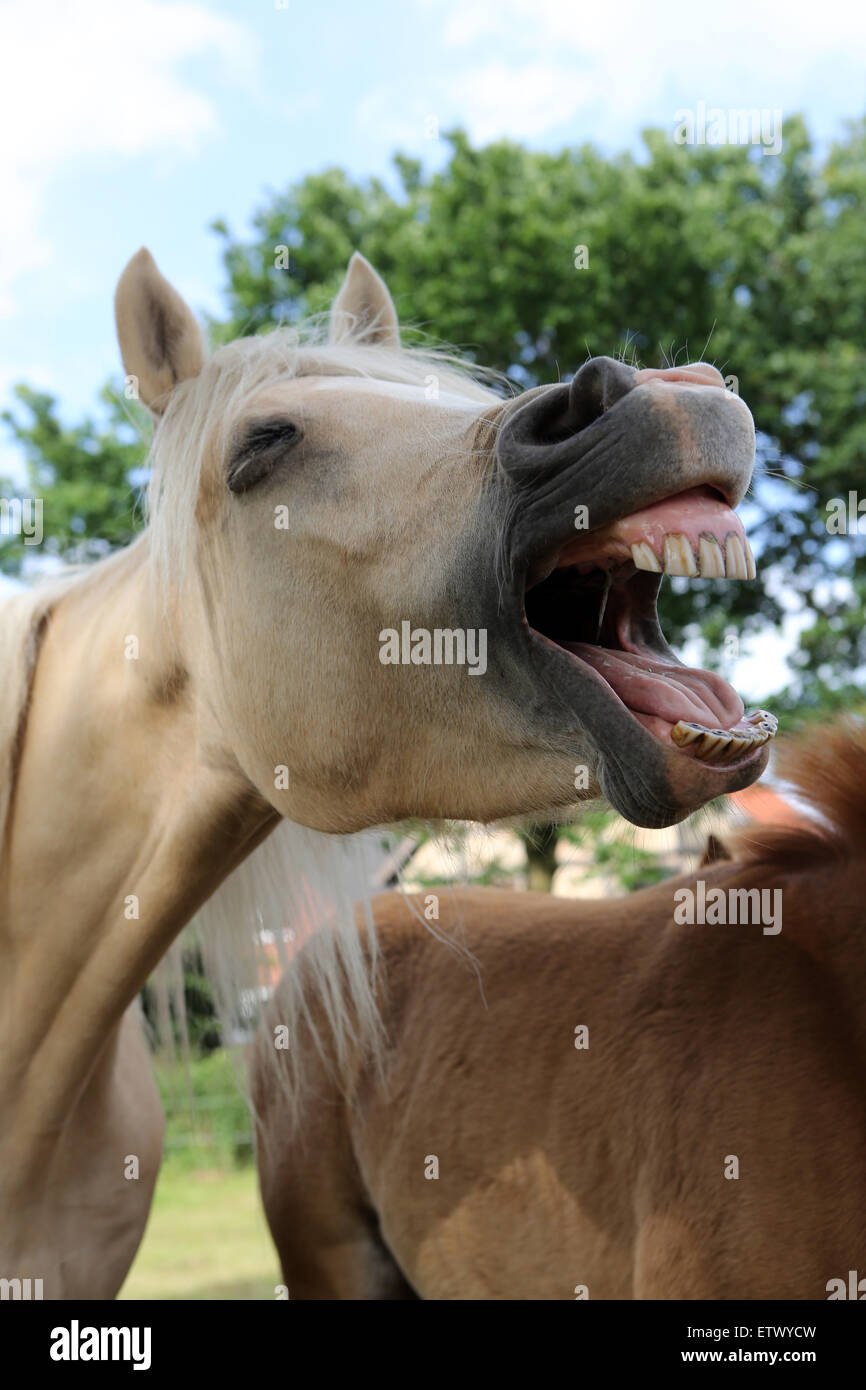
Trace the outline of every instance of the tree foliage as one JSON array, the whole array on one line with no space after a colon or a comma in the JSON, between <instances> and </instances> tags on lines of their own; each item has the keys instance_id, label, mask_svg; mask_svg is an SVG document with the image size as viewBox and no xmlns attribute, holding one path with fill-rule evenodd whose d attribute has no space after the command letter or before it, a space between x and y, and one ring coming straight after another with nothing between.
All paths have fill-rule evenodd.
<instances>
[{"instance_id":1,"label":"tree foliage","mask_svg":"<svg viewBox=\"0 0 866 1390\"><path fill-rule=\"evenodd\" d=\"M145 414L106 385L101 394L104 418L99 424L89 417L76 426L65 426L59 418L56 397L20 384L15 390L16 406L0 416L22 449L27 475L25 488L17 490L43 502L42 525L46 553L80 563L127 545L143 522L140 494L148 431ZM29 554L23 535L11 535L0 544L0 569L18 574ZM13 492L11 484L5 485L4 496Z\"/></svg>"},{"instance_id":2,"label":"tree foliage","mask_svg":"<svg viewBox=\"0 0 866 1390\"><path fill-rule=\"evenodd\" d=\"M844 137L818 158L802 119L786 121L782 154L768 157L759 146L678 146L660 131L645 132L643 157L605 156L588 146L547 154L502 141L477 149L459 130L447 136L447 160L433 172L398 154L392 180L355 180L339 169L326 169L266 198L252 218L252 235L244 240L217 221L226 273L226 317L210 326L216 342L326 310L353 249L361 249L386 277L403 320L529 386L570 375L590 354L620 353L647 366L704 356L735 379L759 426L759 466L748 519L765 583L673 583L665 588L663 625L674 641L702 633L708 664L723 664L724 634L755 632L779 622L786 608L806 615L784 703L823 707L847 698L847 686L866 659L866 557L858 535L827 536L827 503L860 488L866 447L866 236L866 122L851 123ZM125 544L138 522L134 488L144 449L112 396L105 424L62 425L51 397L21 388L18 407L5 418L25 452L32 486L45 496L46 536L58 554ZM21 566L23 547L0 543L0 565L9 571ZM589 266L576 270L575 247L585 246Z\"/></svg>"}]
</instances>

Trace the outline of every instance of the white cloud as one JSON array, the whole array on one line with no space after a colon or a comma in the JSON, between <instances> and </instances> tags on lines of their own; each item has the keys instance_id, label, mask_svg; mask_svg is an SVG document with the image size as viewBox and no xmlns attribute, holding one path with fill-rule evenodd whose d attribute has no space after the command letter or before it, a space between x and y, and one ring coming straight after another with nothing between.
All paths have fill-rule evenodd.
<instances>
[{"instance_id":1,"label":"white cloud","mask_svg":"<svg viewBox=\"0 0 866 1390\"><path fill-rule=\"evenodd\" d=\"M848 52L866 37L866 12L851 5L848 0L824 0L817 25L813 0L767 0L757 7L752 0L728 0L721 6L688 11L673 0L649 6L645 0L619 0L614 11L600 5L576 5L569 0L436 0L436 11L443 16L443 39L454 49L511 38L522 51L561 54L566 51L603 61L613 75L631 76L636 63L650 85L672 73L681 73L690 59L697 60L699 79L713 71L731 72L732 60L741 70L764 71L769 67L785 71L793 61L795 81L820 53Z\"/></svg>"},{"instance_id":2,"label":"white cloud","mask_svg":"<svg viewBox=\"0 0 866 1390\"><path fill-rule=\"evenodd\" d=\"M493 61L449 80L446 90L449 104L456 109L475 140L484 143L502 136L531 139L573 117L595 94L595 82L572 69L547 62L531 62L521 67Z\"/></svg>"},{"instance_id":3,"label":"white cloud","mask_svg":"<svg viewBox=\"0 0 866 1390\"><path fill-rule=\"evenodd\" d=\"M9 312L12 286L23 272L53 263L61 251L40 226L43 193L51 178L79 156L110 155L131 159L151 151L169 149L191 154L203 138L218 129L215 105L181 69L186 60L204 58L216 65L223 81L248 83L255 61L254 45L243 26L196 3L169 3L159 0L7 0L0 8L0 48L5 58L0 86L0 186L4 210L0 222L0 312Z\"/></svg>"},{"instance_id":4,"label":"white cloud","mask_svg":"<svg viewBox=\"0 0 866 1390\"><path fill-rule=\"evenodd\" d=\"M504 134L530 140L569 121L576 121L575 137L596 139L611 145L628 143L641 124L674 124L675 108L704 100L711 105L780 108L785 115L819 97L827 100L828 73L835 84L844 74L851 102L862 104L861 60L866 49L866 8L852 6L849 0L824 0L817 12L812 0L727 0L723 6L690 10L671 0L647 6L646 0L617 0L615 7L552 0L416 0L421 14L436 26L451 57L427 103L440 112L442 125L459 120L479 143Z\"/></svg>"}]
</instances>

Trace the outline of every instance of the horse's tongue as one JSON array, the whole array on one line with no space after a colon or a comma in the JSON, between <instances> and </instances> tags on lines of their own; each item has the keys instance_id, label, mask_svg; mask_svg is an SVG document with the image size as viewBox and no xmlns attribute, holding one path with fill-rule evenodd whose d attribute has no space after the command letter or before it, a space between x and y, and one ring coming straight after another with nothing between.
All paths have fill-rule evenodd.
<instances>
[{"instance_id":1,"label":"horse's tongue","mask_svg":"<svg viewBox=\"0 0 866 1390\"><path fill-rule=\"evenodd\" d=\"M685 667L659 659L582 643L562 643L567 649L598 671L633 713L657 717L672 724L680 720L695 722L713 728L730 729L744 714L744 704L730 685L714 672Z\"/></svg>"}]
</instances>

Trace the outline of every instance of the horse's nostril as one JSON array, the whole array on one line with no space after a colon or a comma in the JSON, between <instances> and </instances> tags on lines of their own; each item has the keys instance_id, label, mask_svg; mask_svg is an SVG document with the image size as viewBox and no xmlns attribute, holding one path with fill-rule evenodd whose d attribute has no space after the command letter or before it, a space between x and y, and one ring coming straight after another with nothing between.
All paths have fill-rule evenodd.
<instances>
[{"instance_id":1,"label":"horse's nostril","mask_svg":"<svg viewBox=\"0 0 866 1390\"><path fill-rule=\"evenodd\" d=\"M498 461L505 473L516 476L521 474L536 475L540 468L557 469L572 460L573 442L578 435L635 387L635 372L633 368L608 357L595 357L582 366L570 384L542 388L505 420L498 437L496 449Z\"/></svg>"},{"instance_id":2,"label":"horse's nostril","mask_svg":"<svg viewBox=\"0 0 866 1390\"><path fill-rule=\"evenodd\" d=\"M632 389L635 383L634 369L609 357L601 356L592 358L583 365L575 375L570 385L570 420L574 433L584 428L598 418L624 395Z\"/></svg>"}]
</instances>

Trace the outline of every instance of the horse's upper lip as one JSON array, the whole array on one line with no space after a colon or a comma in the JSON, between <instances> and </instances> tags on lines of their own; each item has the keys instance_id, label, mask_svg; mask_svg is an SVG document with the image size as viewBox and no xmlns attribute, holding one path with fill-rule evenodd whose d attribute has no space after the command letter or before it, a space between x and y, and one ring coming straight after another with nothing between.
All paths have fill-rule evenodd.
<instances>
[{"instance_id":1,"label":"horse's upper lip","mask_svg":"<svg viewBox=\"0 0 866 1390\"><path fill-rule=\"evenodd\" d=\"M580 506L588 518L587 531L600 532L622 518L700 486L711 488L731 509L739 505L749 485L754 458L754 427L748 408L731 392L690 379L661 383L655 378L641 382L642 374L624 368L617 397L575 433L558 439L572 406L571 387L553 387L534 395L525 405L507 411L501 423L496 448L499 471L511 496L511 519L504 542L508 551L507 564L513 574L522 573L542 554L575 538L575 512Z\"/></svg>"},{"instance_id":2,"label":"horse's upper lip","mask_svg":"<svg viewBox=\"0 0 866 1390\"><path fill-rule=\"evenodd\" d=\"M709 578L754 579L756 567L742 521L712 487L700 486L660 500L636 512L631 512L599 530L576 531L565 541L540 552L528 565L526 581L527 590L551 574L554 569L573 566L584 573L598 567L610 570L615 563L631 560L638 569L656 573Z\"/></svg>"}]
</instances>

